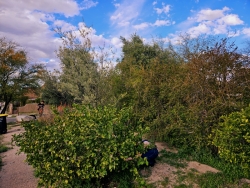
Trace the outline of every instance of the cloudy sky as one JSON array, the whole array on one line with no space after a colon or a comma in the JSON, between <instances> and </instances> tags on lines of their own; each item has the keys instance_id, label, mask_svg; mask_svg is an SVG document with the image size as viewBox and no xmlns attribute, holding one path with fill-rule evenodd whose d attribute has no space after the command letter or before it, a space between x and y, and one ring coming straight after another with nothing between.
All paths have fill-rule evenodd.
<instances>
[{"instance_id":1,"label":"cloudy sky","mask_svg":"<svg viewBox=\"0 0 250 188\"><path fill-rule=\"evenodd\" d=\"M53 29L59 27L65 30L75 30L80 25L84 24L92 28L91 39L94 46L100 46L104 45L119 49L121 46L120 36L127 38L136 33L145 39L146 41L156 37L168 40L177 41L180 33L188 33L195 37L201 34L205 34L220 35L224 36L228 35L233 36L240 46L244 41L250 40L250 0L17 0L9 0L7 1L0 1L0 37L5 37L18 43L25 48L29 55L31 62L40 63L45 63L48 69L59 68L59 63L55 53L61 42L57 37Z\"/></svg>"}]
</instances>

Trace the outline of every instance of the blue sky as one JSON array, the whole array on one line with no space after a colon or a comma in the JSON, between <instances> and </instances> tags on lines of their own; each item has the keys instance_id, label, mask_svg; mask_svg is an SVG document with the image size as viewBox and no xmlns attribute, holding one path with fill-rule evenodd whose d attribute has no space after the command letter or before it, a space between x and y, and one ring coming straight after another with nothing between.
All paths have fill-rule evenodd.
<instances>
[{"instance_id":1,"label":"blue sky","mask_svg":"<svg viewBox=\"0 0 250 188\"><path fill-rule=\"evenodd\" d=\"M226 36L232 36L239 46L243 46L245 41L250 40L250 0L148 0L38 0L34 1L30 0L9 0L0 2L0 37L5 37L18 43L25 48L29 55L31 62L40 63L44 63L51 70L55 68L59 68L59 61L56 57L55 51L62 43L56 36L52 28L60 27L64 30L76 30L78 26L84 24L91 27L91 39L94 46L102 46L105 42L105 45L117 50L118 55L122 45L119 39L120 35L128 39L134 32L139 35L147 42L159 37L163 40L167 41L178 42L180 33L189 33L193 38L201 34L206 34Z\"/></svg>"}]
</instances>

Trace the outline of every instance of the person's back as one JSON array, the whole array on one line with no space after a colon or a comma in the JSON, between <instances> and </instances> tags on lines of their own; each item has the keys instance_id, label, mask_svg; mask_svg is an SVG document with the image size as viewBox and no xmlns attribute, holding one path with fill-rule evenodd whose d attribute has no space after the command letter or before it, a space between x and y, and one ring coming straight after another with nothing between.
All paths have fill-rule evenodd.
<instances>
[{"instance_id":1,"label":"person's back","mask_svg":"<svg viewBox=\"0 0 250 188\"><path fill-rule=\"evenodd\" d=\"M152 145L148 140L144 140L142 141L145 147L148 147L147 151L140 156L144 158L145 157L146 157L148 161L149 165L150 166L154 166L155 162L156 162L155 160L158 156L158 151L156 146L152 146Z\"/></svg>"}]
</instances>

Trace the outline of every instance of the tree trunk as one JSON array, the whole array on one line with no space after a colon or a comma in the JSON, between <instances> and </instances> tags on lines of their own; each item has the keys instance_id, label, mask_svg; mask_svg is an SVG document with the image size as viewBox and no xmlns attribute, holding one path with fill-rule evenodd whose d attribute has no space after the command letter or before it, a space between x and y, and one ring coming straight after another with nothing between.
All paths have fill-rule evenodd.
<instances>
[{"instance_id":1,"label":"tree trunk","mask_svg":"<svg viewBox=\"0 0 250 188\"><path fill-rule=\"evenodd\" d=\"M2 108L0 114L5 114L6 111L8 106L12 99L12 94L11 96L7 97L9 96L4 96L4 100L5 104L3 108L3 110Z\"/></svg>"}]
</instances>

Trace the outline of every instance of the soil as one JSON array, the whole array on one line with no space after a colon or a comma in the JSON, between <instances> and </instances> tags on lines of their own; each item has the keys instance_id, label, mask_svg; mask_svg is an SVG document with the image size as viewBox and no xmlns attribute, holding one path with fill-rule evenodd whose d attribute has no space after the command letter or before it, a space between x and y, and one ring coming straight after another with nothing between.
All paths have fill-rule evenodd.
<instances>
[{"instance_id":1,"label":"soil","mask_svg":"<svg viewBox=\"0 0 250 188\"><path fill-rule=\"evenodd\" d=\"M24 130L24 128L17 126L18 127L14 127L5 134L3 140L2 139L3 144L10 148L9 150L1 154L3 165L1 168L0 173L0 187L3 188L36 188L38 183L38 179L36 177L35 179L33 168L25 162L26 156L24 153L17 155L18 147L14 145L11 144L12 135L22 133Z\"/></svg>"}]
</instances>

